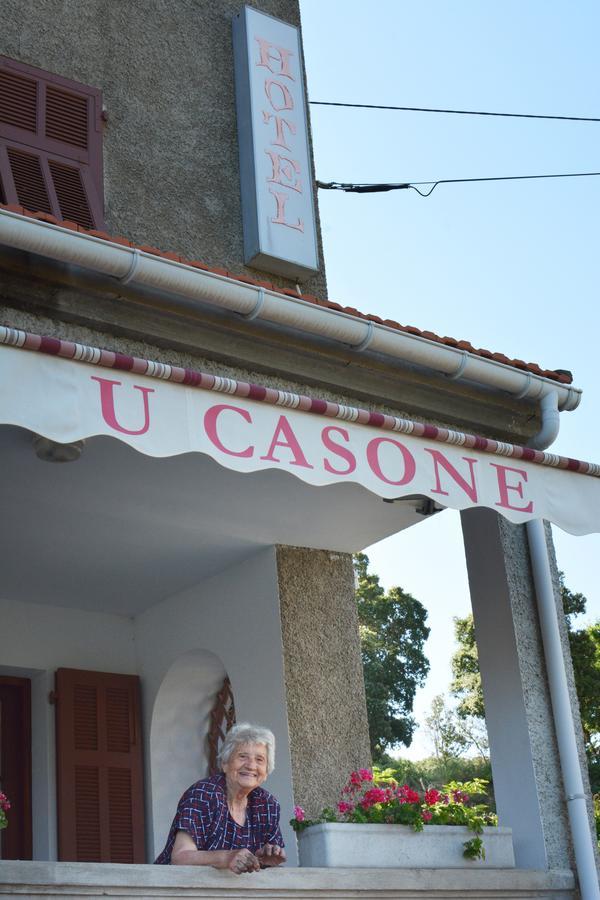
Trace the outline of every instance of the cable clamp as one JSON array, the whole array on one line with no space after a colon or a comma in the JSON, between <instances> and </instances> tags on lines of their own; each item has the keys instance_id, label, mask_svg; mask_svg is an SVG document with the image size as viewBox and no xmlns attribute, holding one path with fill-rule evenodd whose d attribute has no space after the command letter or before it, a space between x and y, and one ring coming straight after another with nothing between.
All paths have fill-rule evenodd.
<instances>
[{"instance_id":1,"label":"cable clamp","mask_svg":"<svg viewBox=\"0 0 600 900\"><path fill-rule=\"evenodd\" d=\"M134 278L138 268L141 255L141 251L135 247L132 251L132 255L129 269L125 275L116 279L122 284L128 284Z\"/></svg>"}]
</instances>

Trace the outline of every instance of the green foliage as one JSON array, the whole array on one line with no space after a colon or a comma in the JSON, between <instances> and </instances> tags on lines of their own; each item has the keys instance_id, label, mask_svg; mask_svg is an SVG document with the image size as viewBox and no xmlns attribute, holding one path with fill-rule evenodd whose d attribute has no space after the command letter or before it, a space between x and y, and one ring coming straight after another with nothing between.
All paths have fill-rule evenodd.
<instances>
[{"instance_id":1,"label":"green foliage","mask_svg":"<svg viewBox=\"0 0 600 900\"><path fill-rule=\"evenodd\" d=\"M600 791L600 673L600 621L580 629L576 629L573 618L585 613L587 600L583 594L573 592L564 584L564 574L560 571L559 576L562 603L567 623L568 635L585 742L590 780L593 793ZM453 679L449 690L459 701L457 709L459 716L484 718L484 709L473 618L470 613L467 617L454 619L455 635L458 647L452 658Z\"/></svg>"},{"instance_id":2,"label":"green foliage","mask_svg":"<svg viewBox=\"0 0 600 900\"><path fill-rule=\"evenodd\" d=\"M357 587L356 596L358 611L371 749L373 758L378 761L386 749L401 743L409 747L416 724L411 715L416 689L423 684L429 669L429 663L423 651L430 629L426 626L427 612L421 603L398 587L393 587L386 593L380 584L378 576L368 573L368 558L363 554L357 554L354 558Z\"/></svg>"},{"instance_id":3,"label":"green foliage","mask_svg":"<svg viewBox=\"0 0 600 900\"><path fill-rule=\"evenodd\" d=\"M459 759L469 747L469 740L459 726L456 714L446 706L443 695L436 695L432 701L430 715L425 718L425 726L432 740L435 756L445 764L451 759Z\"/></svg>"},{"instance_id":4,"label":"green foliage","mask_svg":"<svg viewBox=\"0 0 600 900\"><path fill-rule=\"evenodd\" d=\"M459 701L457 708L458 714L463 717L470 716L484 718L484 705L475 634L473 615L470 614L463 618L455 617L454 622L455 639L459 647L453 655L451 662L453 679L450 686L450 691Z\"/></svg>"},{"instance_id":5,"label":"green foliage","mask_svg":"<svg viewBox=\"0 0 600 900\"><path fill-rule=\"evenodd\" d=\"M488 756L489 747L487 733L485 726L481 719L471 716L460 715L457 711L447 706L443 695L436 695L432 701L430 715L425 718L425 728L431 739L436 757L446 766L453 759L461 759L468 750L474 747L480 757L484 758Z\"/></svg>"},{"instance_id":6,"label":"green foliage","mask_svg":"<svg viewBox=\"0 0 600 900\"><path fill-rule=\"evenodd\" d=\"M594 812L596 831L596 835L599 848L600 850L600 795L596 793L593 797Z\"/></svg>"},{"instance_id":7,"label":"green foliage","mask_svg":"<svg viewBox=\"0 0 600 900\"><path fill-rule=\"evenodd\" d=\"M569 639L582 721L586 744L598 753L600 749L597 745L600 732L600 620L584 628L577 630L569 630Z\"/></svg>"},{"instance_id":8,"label":"green foliage","mask_svg":"<svg viewBox=\"0 0 600 900\"><path fill-rule=\"evenodd\" d=\"M477 836L463 844L464 848L463 855L465 858L474 860L477 859L485 859L486 856L482 838Z\"/></svg>"}]
</instances>

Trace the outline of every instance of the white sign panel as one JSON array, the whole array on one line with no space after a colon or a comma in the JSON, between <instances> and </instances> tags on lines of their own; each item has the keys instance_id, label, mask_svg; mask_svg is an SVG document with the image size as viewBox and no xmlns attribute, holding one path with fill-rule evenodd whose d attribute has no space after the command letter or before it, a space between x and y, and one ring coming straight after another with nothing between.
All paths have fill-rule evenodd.
<instances>
[{"instance_id":1,"label":"white sign panel","mask_svg":"<svg viewBox=\"0 0 600 900\"><path fill-rule=\"evenodd\" d=\"M600 478L440 442L290 408L284 394L281 405L252 398L253 390L261 397L266 389L240 383L243 393L231 393L236 382L206 375L213 387L201 389L175 383L138 374L10 347L0 347L0 424L17 425L61 443L107 434L152 457L166 457L195 451L206 454L228 469L247 473L276 468L315 486L347 482L357 483L383 498L426 496L444 506L460 510L484 505L518 524L534 518L548 519L572 534L600 532ZM89 353L100 355L102 351L89 349Z\"/></svg>"},{"instance_id":2,"label":"white sign panel","mask_svg":"<svg viewBox=\"0 0 600 900\"><path fill-rule=\"evenodd\" d=\"M235 71L242 205L246 263L260 269L300 280L308 277L318 269L318 256L312 171L308 140L307 115L301 60L300 34L297 28L246 6L233 21Z\"/></svg>"}]
</instances>

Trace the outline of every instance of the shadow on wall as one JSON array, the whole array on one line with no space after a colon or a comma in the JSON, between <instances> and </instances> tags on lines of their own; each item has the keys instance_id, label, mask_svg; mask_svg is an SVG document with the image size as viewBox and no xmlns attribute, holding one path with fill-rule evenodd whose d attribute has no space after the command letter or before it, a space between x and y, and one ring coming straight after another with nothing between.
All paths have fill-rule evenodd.
<instances>
[{"instance_id":1,"label":"shadow on wall","mask_svg":"<svg viewBox=\"0 0 600 900\"><path fill-rule=\"evenodd\" d=\"M152 784L152 808L154 843L158 853L164 845L180 796L192 783L208 775L209 766L207 736L210 725L210 713L227 673L220 658L210 651L198 649L186 653L175 661L165 676L157 695L152 715L150 741Z\"/></svg>"}]
</instances>

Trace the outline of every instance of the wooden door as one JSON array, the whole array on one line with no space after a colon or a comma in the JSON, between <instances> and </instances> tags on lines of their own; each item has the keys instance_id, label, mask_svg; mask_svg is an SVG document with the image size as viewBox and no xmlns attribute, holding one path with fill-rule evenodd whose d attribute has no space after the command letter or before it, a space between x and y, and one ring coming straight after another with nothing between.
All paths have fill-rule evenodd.
<instances>
[{"instance_id":1,"label":"wooden door","mask_svg":"<svg viewBox=\"0 0 600 900\"><path fill-rule=\"evenodd\" d=\"M8 815L8 827L0 832L0 859L32 859L31 772L31 684L29 679L1 676L0 681L0 788L12 803Z\"/></svg>"},{"instance_id":2,"label":"wooden door","mask_svg":"<svg viewBox=\"0 0 600 900\"><path fill-rule=\"evenodd\" d=\"M56 672L57 791L58 807L58 860L145 863L142 756L140 717L139 680L136 676L63 669Z\"/></svg>"}]
</instances>

